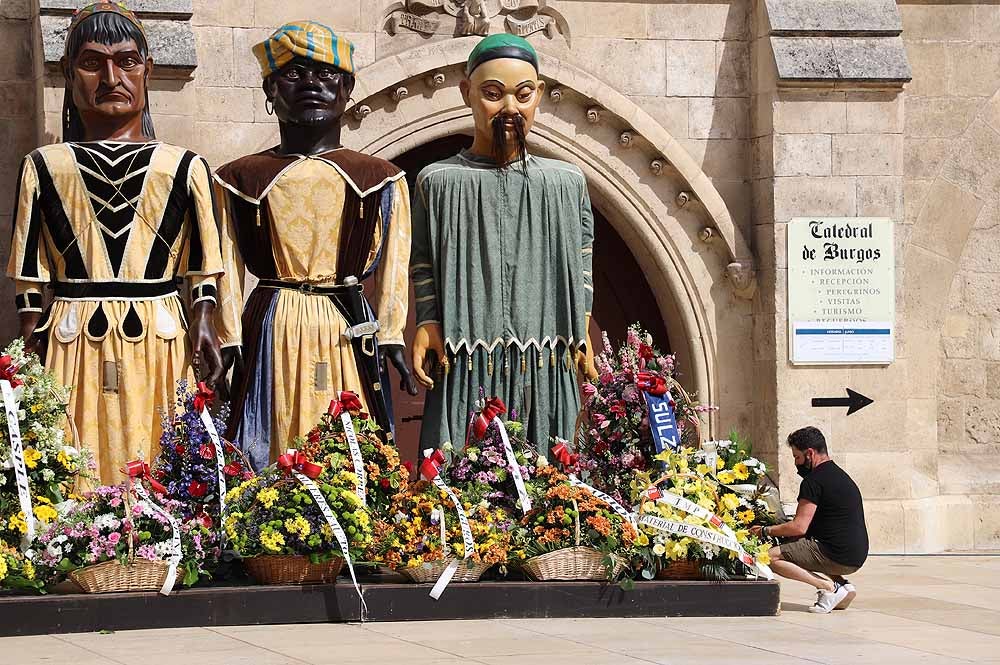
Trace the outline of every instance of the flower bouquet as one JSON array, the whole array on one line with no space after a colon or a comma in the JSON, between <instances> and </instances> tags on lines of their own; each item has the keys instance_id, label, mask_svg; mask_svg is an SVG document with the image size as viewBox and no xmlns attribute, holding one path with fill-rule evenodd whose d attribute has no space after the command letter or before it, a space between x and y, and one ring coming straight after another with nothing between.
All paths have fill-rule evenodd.
<instances>
[{"instance_id":1,"label":"flower bouquet","mask_svg":"<svg viewBox=\"0 0 1000 665\"><path fill-rule=\"evenodd\" d=\"M205 573L205 560L218 556L218 545L213 534L196 520L181 521L182 506L179 502L159 498L155 504L144 494L138 494L127 484L113 486L101 486L72 502L64 513L48 525L32 544L33 549L26 553L37 568L38 576L48 583L55 583L67 576L88 593L145 590L169 590L168 578L172 561L176 563L183 584L190 587ZM175 548L174 531L176 524L180 549Z\"/></svg>"},{"instance_id":2,"label":"flower bouquet","mask_svg":"<svg viewBox=\"0 0 1000 665\"><path fill-rule=\"evenodd\" d=\"M329 411L304 439L296 441L296 447L309 458L334 470L342 470L358 474L344 416L349 419L360 455L359 462L363 467L365 501L369 510L376 514L383 514L388 511L393 496L410 481L408 470L400 464L400 458L394 446L383 441L380 435L381 431L375 420L361 410L360 400L353 393L343 392L339 399L332 401Z\"/></svg>"},{"instance_id":3,"label":"flower bouquet","mask_svg":"<svg viewBox=\"0 0 1000 665\"><path fill-rule=\"evenodd\" d=\"M701 475L713 475L719 483L739 495L744 506L743 515L748 507L754 511L752 523L766 525L778 523L777 515L781 510L780 501L776 487L767 475L767 467L763 462L752 456L752 447L750 441L741 437L734 429L727 440L704 442L700 450L694 451L692 459Z\"/></svg>"},{"instance_id":4,"label":"flower bouquet","mask_svg":"<svg viewBox=\"0 0 1000 665\"><path fill-rule=\"evenodd\" d=\"M228 492L224 529L231 545L240 553L249 572L259 581L266 584L302 584L334 581L343 565L345 553L353 560L360 558L370 545L372 537L372 520L356 493L356 477L352 472L321 467L308 461L302 451L288 450L277 462ZM328 518L310 488L299 479L302 474L323 499L330 514ZM344 536L348 552L343 551L339 537Z\"/></svg>"},{"instance_id":5,"label":"flower bouquet","mask_svg":"<svg viewBox=\"0 0 1000 665\"><path fill-rule=\"evenodd\" d=\"M37 576L33 563L29 560L18 550L0 541L0 588L18 591L38 591L42 589L43 585Z\"/></svg>"},{"instance_id":6,"label":"flower bouquet","mask_svg":"<svg viewBox=\"0 0 1000 665\"><path fill-rule=\"evenodd\" d=\"M0 376L11 383L14 398L19 402L18 421L21 438L24 464L29 484L31 511L36 522L42 527L57 515L52 505L62 502L79 475L92 467L90 450L77 450L65 438L66 410L70 390L58 384L52 374L46 371L35 354L24 352L23 340L17 339L8 346L0 357ZM16 547L28 532L28 525L17 488L15 467L6 412L0 405L0 541Z\"/></svg>"},{"instance_id":7,"label":"flower bouquet","mask_svg":"<svg viewBox=\"0 0 1000 665\"><path fill-rule=\"evenodd\" d=\"M500 428L493 422L484 431L481 437L472 436L465 448L454 456L447 472L448 480L452 487L460 488L469 502L486 501L488 505L506 510L512 515L521 513L518 493L513 475L510 471ZM535 472L538 456L534 446L527 441L523 424L515 420L508 420L504 424L523 481L529 484ZM451 444L446 444L444 452L452 452Z\"/></svg>"},{"instance_id":8,"label":"flower bouquet","mask_svg":"<svg viewBox=\"0 0 1000 665\"><path fill-rule=\"evenodd\" d=\"M459 499L466 514L475 549L466 557L464 538L458 514L447 493L426 480L417 480L397 495L389 518L378 522L371 556L415 582L429 582L438 579L452 560L462 560L452 581L477 581L482 574L495 564L505 564L509 557L512 523L503 509L490 509L485 500L474 504L462 500L461 490L452 490Z\"/></svg>"},{"instance_id":9,"label":"flower bouquet","mask_svg":"<svg viewBox=\"0 0 1000 665\"><path fill-rule=\"evenodd\" d=\"M626 342L616 351L604 334L604 351L594 358L599 377L583 385L585 400L578 430L578 444L581 470L588 473L592 483L623 504L627 498L629 485L635 472L651 470L656 464L653 458L657 454L649 424L642 380L658 384L669 393L673 406L681 445L697 446L700 441L700 413L711 408L698 405L674 380L675 360L673 355L665 355L653 346L651 336L635 324L628 329Z\"/></svg>"},{"instance_id":10,"label":"flower bouquet","mask_svg":"<svg viewBox=\"0 0 1000 665\"><path fill-rule=\"evenodd\" d=\"M703 577L722 581L756 570L768 576L768 545L751 536L746 526L753 517L753 511L748 509L745 499L721 486L705 472L704 465L695 465L693 449L683 449L677 452L666 452L656 458L664 463L665 473L654 481L647 472L637 472L631 485L633 500L639 504L637 514L641 533L635 567L643 578L691 579Z\"/></svg>"},{"instance_id":11,"label":"flower bouquet","mask_svg":"<svg viewBox=\"0 0 1000 665\"><path fill-rule=\"evenodd\" d=\"M626 564L635 554L637 531L630 521L618 512L607 502L599 498L586 486L572 481L552 465L538 467L533 508L523 519L513 541L529 557L522 567L535 580L612 580L621 576L626 570Z\"/></svg>"},{"instance_id":12,"label":"flower bouquet","mask_svg":"<svg viewBox=\"0 0 1000 665\"><path fill-rule=\"evenodd\" d=\"M219 481L217 451L201 416L201 409L208 407L213 395L202 384L193 392L184 379L177 384L175 406L172 412L163 416L163 433L160 440L161 451L153 464L152 476L166 489L167 496L180 502L185 519L196 517L208 528L212 528L220 519ZM221 439L223 446L223 481L227 489L254 476L246 457L231 443ZM217 432L223 432L226 406L223 411L212 418Z\"/></svg>"}]
</instances>

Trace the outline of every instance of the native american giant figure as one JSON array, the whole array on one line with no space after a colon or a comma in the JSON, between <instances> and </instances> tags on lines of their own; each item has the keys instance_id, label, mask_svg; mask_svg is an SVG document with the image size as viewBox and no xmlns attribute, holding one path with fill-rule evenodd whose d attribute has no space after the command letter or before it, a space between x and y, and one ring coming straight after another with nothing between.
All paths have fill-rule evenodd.
<instances>
[{"instance_id":1,"label":"native american giant figure","mask_svg":"<svg viewBox=\"0 0 1000 665\"><path fill-rule=\"evenodd\" d=\"M409 195L403 172L388 162L341 147L341 119L354 84L353 44L327 27L312 21L288 23L253 49L261 67L266 97L279 121L281 143L274 148L236 160L220 168L216 177L227 192L227 228L222 243L236 245L238 257L260 281L247 302L242 321L245 340L242 380L235 385L230 432L258 468L313 427L341 390L356 391L387 434L392 432L385 357L396 367L407 390L417 392L404 358L403 339L408 297L407 266L410 249ZM376 278L377 319L357 283L374 273ZM227 279L226 291L238 286Z\"/></svg>"},{"instance_id":2,"label":"native american giant figure","mask_svg":"<svg viewBox=\"0 0 1000 665\"><path fill-rule=\"evenodd\" d=\"M542 454L547 453L551 436L570 438L580 406L576 369L587 371L587 327L592 305L593 220L585 178L574 165L527 154L526 141L545 85L539 78L537 54L525 39L502 33L481 40L469 57L461 91L476 120L473 146L450 159L428 166L418 175L413 200L413 243L410 272L415 286L418 328L413 345L413 368L418 379L428 390L422 426L421 448L437 447L447 442L462 447L473 406L480 394L500 396L523 420Z\"/></svg>"},{"instance_id":3,"label":"native american giant figure","mask_svg":"<svg viewBox=\"0 0 1000 665\"><path fill-rule=\"evenodd\" d=\"M100 480L108 485L120 481L123 464L141 453L149 460L158 450L161 422L159 409L172 407L178 378L193 378L191 357L212 383L222 374L221 347L212 323L219 277L223 271L210 171L204 159L187 150L155 140L145 87L153 65L140 21L118 3L96 3L76 12L69 29L62 66L66 81L62 143L40 147L25 158L20 175L8 274L15 282L21 334L63 384L73 387L68 410L83 443L94 451ZM175 277L189 278L193 307L190 320L177 291ZM46 309L42 289L51 286L54 298Z\"/></svg>"}]
</instances>

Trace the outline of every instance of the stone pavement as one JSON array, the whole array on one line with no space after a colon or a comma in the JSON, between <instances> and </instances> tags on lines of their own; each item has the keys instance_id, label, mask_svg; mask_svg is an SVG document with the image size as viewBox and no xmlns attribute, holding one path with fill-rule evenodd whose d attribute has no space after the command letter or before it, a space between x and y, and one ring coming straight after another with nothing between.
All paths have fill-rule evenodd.
<instances>
[{"instance_id":1,"label":"stone pavement","mask_svg":"<svg viewBox=\"0 0 1000 665\"><path fill-rule=\"evenodd\" d=\"M640 663L674 665L787 665L811 663L889 665L893 663L919 664L1000 663L1000 556L940 556L932 557L873 557L853 580L860 590L852 609L822 617L806 612L814 597L805 586L784 582L782 616L744 619L671 618L584 620L552 619L233 627L130 631L111 634L80 634L0 638L0 665L56 663L71 665L277 665L389 663L408 665L635 665Z\"/></svg>"}]
</instances>

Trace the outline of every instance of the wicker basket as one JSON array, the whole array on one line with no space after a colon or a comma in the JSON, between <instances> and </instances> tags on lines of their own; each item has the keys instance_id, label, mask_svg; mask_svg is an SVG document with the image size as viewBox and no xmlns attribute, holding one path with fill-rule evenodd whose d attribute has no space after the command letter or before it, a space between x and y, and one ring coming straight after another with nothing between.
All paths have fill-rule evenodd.
<instances>
[{"instance_id":1,"label":"wicker basket","mask_svg":"<svg viewBox=\"0 0 1000 665\"><path fill-rule=\"evenodd\" d=\"M610 577L604 562L604 555L598 550L585 546L575 546L557 550L530 558L521 567L533 580L542 581L601 581L618 576L624 568L623 562L616 561Z\"/></svg>"},{"instance_id":2,"label":"wicker basket","mask_svg":"<svg viewBox=\"0 0 1000 665\"><path fill-rule=\"evenodd\" d=\"M413 567L401 567L396 571L416 583L428 583L437 581L453 558L436 561ZM480 578L492 565L487 563L475 563L471 567L459 559L459 565L451 581L456 582L477 582Z\"/></svg>"},{"instance_id":3,"label":"wicker basket","mask_svg":"<svg viewBox=\"0 0 1000 665\"><path fill-rule=\"evenodd\" d=\"M166 579L169 567L166 562L137 559L125 565L114 560L80 568L69 573L69 578L79 586L85 593L102 593L136 591L157 591L161 589Z\"/></svg>"},{"instance_id":4,"label":"wicker basket","mask_svg":"<svg viewBox=\"0 0 1000 665\"><path fill-rule=\"evenodd\" d=\"M656 575L656 579L661 580L698 580L703 579L701 572L701 561L694 561L687 560L683 561L671 561L668 566L659 570Z\"/></svg>"},{"instance_id":5,"label":"wicker basket","mask_svg":"<svg viewBox=\"0 0 1000 665\"><path fill-rule=\"evenodd\" d=\"M344 564L343 557L334 557L325 563L313 564L306 555L263 555L244 559L244 565L252 577L262 584L269 585L285 585L334 583Z\"/></svg>"}]
</instances>

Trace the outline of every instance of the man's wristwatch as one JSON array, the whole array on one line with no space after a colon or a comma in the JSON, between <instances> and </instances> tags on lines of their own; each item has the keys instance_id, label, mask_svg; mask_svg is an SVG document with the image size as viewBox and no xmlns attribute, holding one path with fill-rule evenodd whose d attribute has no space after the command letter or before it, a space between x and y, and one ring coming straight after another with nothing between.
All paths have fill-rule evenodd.
<instances>
[{"instance_id":1,"label":"man's wristwatch","mask_svg":"<svg viewBox=\"0 0 1000 665\"><path fill-rule=\"evenodd\" d=\"M766 526L762 528L762 533L765 538L769 537L768 535L768 531L769 527Z\"/></svg>"}]
</instances>

